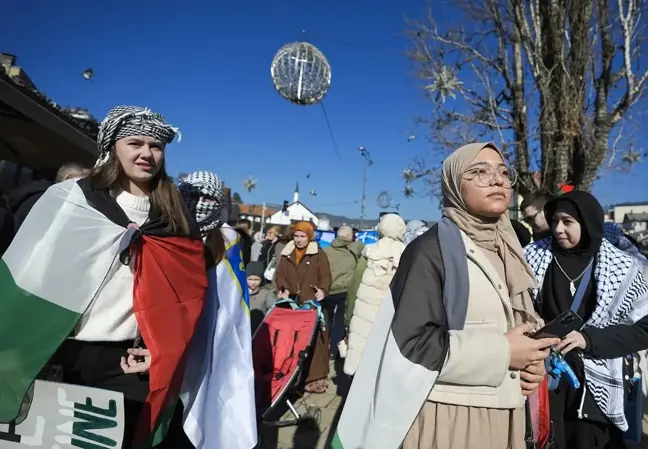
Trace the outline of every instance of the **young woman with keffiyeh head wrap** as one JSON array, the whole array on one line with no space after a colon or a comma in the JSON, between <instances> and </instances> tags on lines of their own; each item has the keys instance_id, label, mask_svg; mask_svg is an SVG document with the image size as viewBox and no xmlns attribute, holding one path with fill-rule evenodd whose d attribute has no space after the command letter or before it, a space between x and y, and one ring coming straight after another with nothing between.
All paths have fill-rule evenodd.
<instances>
[{"instance_id":1,"label":"young woman with keffiyeh head wrap","mask_svg":"<svg viewBox=\"0 0 648 449\"><path fill-rule=\"evenodd\" d=\"M100 155L89 176L93 186L102 189L117 187L139 197L150 197L151 206L159 211L168 221L169 230L189 233L189 225L182 200L166 171L164 154L166 146L177 136L181 139L178 129L166 123L163 116L148 109L134 106L120 106L112 109L103 121L99 130L97 141Z\"/></svg>"},{"instance_id":2,"label":"young woman with keffiyeh head wrap","mask_svg":"<svg viewBox=\"0 0 648 449\"><path fill-rule=\"evenodd\" d=\"M223 225L220 219L223 210L227 204L224 192L224 183L216 174L206 171L196 171L184 177L179 181L178 186L188 210L195 219L200 229L207 251L207 262L208 268L216 265L225 257L226 245L221 232L217 229Z\"/></svg>"},{"instance_id":3,"label":"young woman with keffiyeh head wrap","mask_svg":"<svg viewBox=\"0 0 648 449\"><path fill-rule=\"evenodd\" d=\"M179 192L167 174L164 166L166 146L179 134L161 115L137 106L120 106L112 109L100 125L97 143L100 157L86 179L66 181L52 186L35 206L16 237L17 248L10 248L5 256L18 251L36 261L35 252L45 255L36 266L28 262L19 267L26 278L39 279L39 284L49 283L40 295L43 300L56 305L56 297L47 297L48 292L73 283L65 296L65 310L77 312L55 315L50 308L46 327L38 322L38 313L24 318L20 309L11 307L11 296L5 293L0 310L4 332L12 331L9 322L29 322L35 330L32 338L39 346L37 351L21 348L23 354L38 353L39 359L28 359L34 368L57 367L63 382L121 392L124 396L124 448L158 446L169 428L168 417L173 416L184 372L185 356L202 310L207 284L203 247L197 227L188 214ZM184 447L187 442L179 422L173 424L164 443L174 448ZM23 380L30 381L30 374L12 375L6 369L0 375L14 378L13 390L21 391ZM0 413L12 407L7 388L0 390ZM36 236L39 226L47 228ZM9 384L2 378L0 386Z\"/></svg>"},{"instance_id":4,"label":"young woman with keffiyeh head wrap","mask_svg":"<svg viewBox=\"0 0 648 449\"><path fill-rule=\"evenodd\" d=\"M197 171L181 179L178 185L189 210L198 224L205 246L209 288L201 320L194 339L196 343L188 357L187 384L198 386L185 397L183 385L183 404L191 404L185 412L185 426L194 444L200 448L247 448L256 447L256 420L254 390L254 369L252 359L251 325L257 314L249 310L253 305L249 295L269 296L267 292L259 293L257 285L253 285L254 292L249 290L243 260L243 250L240 236L237 231L220 220L223 209L227 204L223 182L213 172ZM263 275L262 264L258 270L248 274Z\"/></svg>"}]
</instances>

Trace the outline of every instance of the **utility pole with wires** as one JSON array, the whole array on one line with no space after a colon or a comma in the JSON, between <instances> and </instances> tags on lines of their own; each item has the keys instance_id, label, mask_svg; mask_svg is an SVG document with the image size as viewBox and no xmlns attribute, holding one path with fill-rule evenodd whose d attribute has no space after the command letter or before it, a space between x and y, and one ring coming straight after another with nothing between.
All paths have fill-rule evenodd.
<instances>
[{"instance_id":1,"label":"utility pole with wires","mask_svg":"<svg viewBox=\"0 0 648 449\"><path fill-rule=\"evenodd\" d=\"M363 170L362 193L361 203L360 220L360 227L362 231L364 224L365 215L366 199L366 187L367 171L368 167L372 165L373 161L368 150L365 147L361 146L357 148L358 150L365 160L365 164Z\"/></svg>"}]
</instances>

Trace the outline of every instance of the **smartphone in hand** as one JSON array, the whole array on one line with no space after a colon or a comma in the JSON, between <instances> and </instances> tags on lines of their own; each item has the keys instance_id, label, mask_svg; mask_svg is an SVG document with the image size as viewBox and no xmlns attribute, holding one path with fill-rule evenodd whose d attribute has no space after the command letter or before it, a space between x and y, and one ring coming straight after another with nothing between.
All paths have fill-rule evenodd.
<instances>
[{"instance_id":1,"label":"smartphone in hand","mask_svg":"<svg viewBox=\"0 0 648 449\"><path fill-rule=\"evenodd\" d=\"M570 333L573 331L580 330L584 323L582 318L577 314L571 310L567 310L559 315L559 316L534 333L530 335L530 338L536 339L549 338L558 338L563 339Z\"/></svg>"}]
</instances>

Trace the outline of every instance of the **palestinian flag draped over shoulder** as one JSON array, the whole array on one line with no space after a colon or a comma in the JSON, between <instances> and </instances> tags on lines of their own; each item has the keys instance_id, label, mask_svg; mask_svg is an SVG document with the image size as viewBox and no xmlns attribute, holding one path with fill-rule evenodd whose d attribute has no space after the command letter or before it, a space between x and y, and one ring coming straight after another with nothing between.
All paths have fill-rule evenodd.
<instances>
[{"instance_id":1,"label":"palestinian flag draped over shoulder","mask_svg":"<svg viewBox=\"0 0 648 449\"><path fill-rule=\"evenodd\" d=\"M469 291L467 256L462 234L451 219L443 217L435 226L411 242L405 249L389 289L380 306L344 405L331 449L399 449L439 377L449 350L449 330L462 330L466 319Z\"/></svg>"},{"instance_id":2,"label":"palestinian flag draped over shoulder","mask_svg":"<svg viewBox=\"0 0 648 449\"><path fill-rule=\"evenodd\" d=\"M135 257L134 309L141 334L151 353L150 390L136 436L138 446L145 447L155 444L163 438L177 400L182 379L187 349L202 310L207 284L203 246L198 232L191 236L173 234L165 230L166 224L153 210L149 221L138 229L129 228L129 220L108 191L94 190L87 180L69 181L52 186L35 205L0 263L0 422L9 422L17 416L25 394L41 369L73 330L82 315L96 296L114 263L127 263L131 257Z\"/></svg>"},{"instance_id":3,"label":"palestinian flag draped over shoulder","mask_svg":"<svg viewBox=\"0 0 648 449\"><path fill-rule=\"evenodd\" d=\"M400 348L402 344L392 330L395 309L391 293L383 300L373 326L344 406L332 444L330 449L398 449L402 443L436 381L439 371L431 371L424 366L403 356Z\"/></svg>"},{"instance_id":4,"label":"palestinian flag draped over shoulder","mask_svg":"<svg viewBox=\"0 0 648 449\"><path fill-rule=\"evenodd\" d=\"M407 246L401 257L399 266L373 324L344 406L332 444L332 449L399 449L437 380L449 349L447 329L463 329L469 290L465 249L460 232L451 220L445 217L432 228ZM431 262L441 255L443 279ZM436 286L442 288L442 294L435 293Z\"/></svg>"}]
</instances>

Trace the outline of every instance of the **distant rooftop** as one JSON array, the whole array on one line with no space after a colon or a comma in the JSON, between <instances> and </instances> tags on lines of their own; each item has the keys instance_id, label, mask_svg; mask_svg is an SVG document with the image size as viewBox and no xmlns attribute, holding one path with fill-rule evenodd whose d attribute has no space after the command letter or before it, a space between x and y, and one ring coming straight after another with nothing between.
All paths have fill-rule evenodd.
<instances>
[{"instance_id":1,"label":"distant rooftop","mask_svg":"<svg viewBox=\"0 0 648 449\"><path fill-rule=\"evenodd\" d=\"M630 213L625 215L624 220L624 221L629 222L648 222L648 213Z\"/></svg>"},{"instance_id":2,"label":"distant rooftop","mask_svg":"<svg viewBox=\"0 0 648 449\"><path fill-rule=\"evenodd\" d=\"M609 206L610 208L619 207L638 206L648 206L648 201L641 201L639 202L626 202L613 204Z\"/></svg>"},{"instance_id":3,"label":"distant rooftop","mask_svg":"<svg viewBox=\"0 0 648 449\"><path fill-rule=\"evenodd\" d=\"M35 85L22 68L17 66L17 58L15 55L0 52L0 80L7 82L37 103L65 121L92 139L96 140L98 131L99 124L97 120L89 114L87 110L80 108L65 108L61 107L38 90Z\"/></svg>"},{"instance_id":4,"label":"distant rooftop","mask_svg":"<svg viewBox=\"0 0 648 449\"><path fill-rule=\"evenodd\" d=\"M263 214L263 205L245 204L239 204L240 212L241 215L245 215L260 216ZM265 211L265 216L268 217L272 215L278 211L281 210L281 206L274 208L266 206Z\"/></svg>"}]
</instances>

